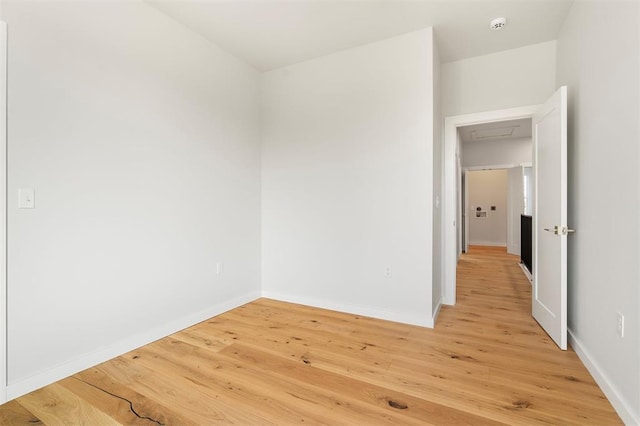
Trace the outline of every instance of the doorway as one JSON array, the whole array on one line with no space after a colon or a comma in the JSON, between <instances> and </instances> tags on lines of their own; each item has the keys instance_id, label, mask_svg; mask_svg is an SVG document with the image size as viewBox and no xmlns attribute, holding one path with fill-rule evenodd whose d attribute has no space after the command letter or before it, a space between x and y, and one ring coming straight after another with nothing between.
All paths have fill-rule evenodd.
<instances>
[{"instance_id":1,"label":"doorway","mask_svg":"<svg viewBox=\"0 0 640 426\"><path fill-rule=\"evenodd\" d=\"M468 252L468 246L478 246L507 247L508 213L508 169L502 168L494 169L468 170L464 172L465 192L463 209L465 213L463 238L464 244L464 253Z\"/></svg>"},{"instance_id":2,"label":"doorway","mask_svg":"<svg viewBox=\"0 0 640 426\"><path fill-rule=\"evenodd\" d=\"M487 124L512 120L531 119L541 106L529 106L450 117L445 118L444 134L445 138L443 151L444 163L443 196L444 200L443 221L442 233L443 237L444 264L443 271L443 300L445 304L452 305L456 304L456 268L458 259L462 252L461 236L463 225L462 209L458 208L463 204L462 194L460 190L462 178L462 171L460 165L463 159L461 135L458 129L470 126ZM503 164L503 166L511 166L515 164Z\"/></svg>"},{"instance_id":3,"label":"doorway","mask_svg":"<svg viewBox=\"0 0 640 426\"><path fill-rule=\"evenodd\" d=\"M461 252L466 252L468 245L498 246L507 247L507 253L520 255L520 216L525 210L525 168L531 168L533 151L532 136L532 122L530 118L493 122L459 127L458 132L462 187L461 210ZM486 231L478 233L482 228Z\"/></svg>"}]
</instances>

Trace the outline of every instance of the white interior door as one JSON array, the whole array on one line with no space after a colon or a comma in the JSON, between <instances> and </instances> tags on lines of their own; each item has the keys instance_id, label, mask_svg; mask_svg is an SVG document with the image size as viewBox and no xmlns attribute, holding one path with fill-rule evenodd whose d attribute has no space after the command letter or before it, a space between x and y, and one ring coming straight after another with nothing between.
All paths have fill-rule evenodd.
<instances>
[{"instance_id":1,"label":"white interior door","mask_svg":"<svg viewBox=\"0 0 640 426\"><path fill-rule=\"evenodd\" d=\"M563 351L567 348L567 237L568 233L567 222L567 90L564 85L544 104L533 120L534 168L533 253L533 274L532 315Z\"/></svg>"},{"instance_id":2,"label":"white interior door","mask_svg":"<svg viewBox=\"0 0 640 426\"><path fill-rule=\"evenodd\" d=\"M521 234L520 227L521 220L520 216L524 213L524 168L521 166L508 169L507 220L507 250L509 254L521 255Z\"/></svg>"}]
</instances>

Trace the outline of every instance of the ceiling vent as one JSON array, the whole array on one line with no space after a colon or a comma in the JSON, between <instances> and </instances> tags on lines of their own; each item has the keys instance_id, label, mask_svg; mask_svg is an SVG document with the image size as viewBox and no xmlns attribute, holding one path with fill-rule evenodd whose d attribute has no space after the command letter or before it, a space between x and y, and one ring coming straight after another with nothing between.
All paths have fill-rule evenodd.
<instances>
[{"instance_id":1,"label":"ceiling vent","mask_svg":"<svg viewBox=\"0 0 640 426\"><path fill-rule=\"evenodd\" d=\"M520 126L509 126L511 127L506 127L485 129L475 130L471 132L471 140L480 140L501 138L510 137L514 134L515 129Z\"/></svg>"}]
</instances>

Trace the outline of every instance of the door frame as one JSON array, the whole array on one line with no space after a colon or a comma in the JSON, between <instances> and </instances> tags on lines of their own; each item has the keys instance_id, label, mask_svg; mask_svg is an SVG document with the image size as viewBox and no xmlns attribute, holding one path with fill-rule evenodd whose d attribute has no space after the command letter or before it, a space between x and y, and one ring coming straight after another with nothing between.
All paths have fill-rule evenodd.
<instances>
[{"instance_id":1,"label":"door frame","mask_svg":"<svg viewBox=\"0 0 640 426\"><path fill-rule=\"evenodd\" d=\"M469 221L469 190L467 184L464 189L464 209L462 213L462 217L460 223L464 223L464 244L462 244L465 253L468 251L469 241L470 219ZM477 166L464 167L461 171L464 176L464 180L468 182L468 172L491 170L506 170L519 166L515 164L509 164L507 165L499 165Z\"/></svg>"},{"instance_id":2,"label":"door frame","mask_svg":"<svg viewBox=\"0 0 640 426\"><path fill-rule=\"evenodd\" d=\"M443 175L443 184L442 193L444 198L442 228L443 275L442 279L443 287L443 303L447 305L456 305L456 270L458 258L457 248L458 234L462 218L458 216L457 209L456 188L456 157L458 153L458 144L457 129L464 126L525 118L532 118L539 109L541 105L531 105L513 108L446 117L444 124Z\"/></svg>"},{"instance_id":3,"label":"door frame","mask_svg":"<svg viewBox=\"0 0 640 426\"><path fill-rule=\"evenodd\" d=\"M525 198L524 187L524 166L518 165L508 169L507 219L507 253L521 256L521 233L521 215L524 214L524 202ZM514 188L513 175L514 170L517 170L519 188ZM518 240L516 244L513 244L514 240ZM514 250L514 246L517 246L517 250Z\"/></svg>"}]
</instances>

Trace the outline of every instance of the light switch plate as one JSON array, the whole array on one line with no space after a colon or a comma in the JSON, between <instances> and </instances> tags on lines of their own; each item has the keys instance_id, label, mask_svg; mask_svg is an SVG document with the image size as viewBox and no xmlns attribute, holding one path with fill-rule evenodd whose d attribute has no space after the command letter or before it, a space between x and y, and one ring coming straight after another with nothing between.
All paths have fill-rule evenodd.
<instances>
[{"instance_id":1,"label":"light switch plate","mask_svg":"<svg viewBox=\"0 0 640 426\"><path fill-rule=\"evenodd\" d=\"M18 209L35 209L35 192L34 188L18 188Z\"/></svg>"}]
</instances>

